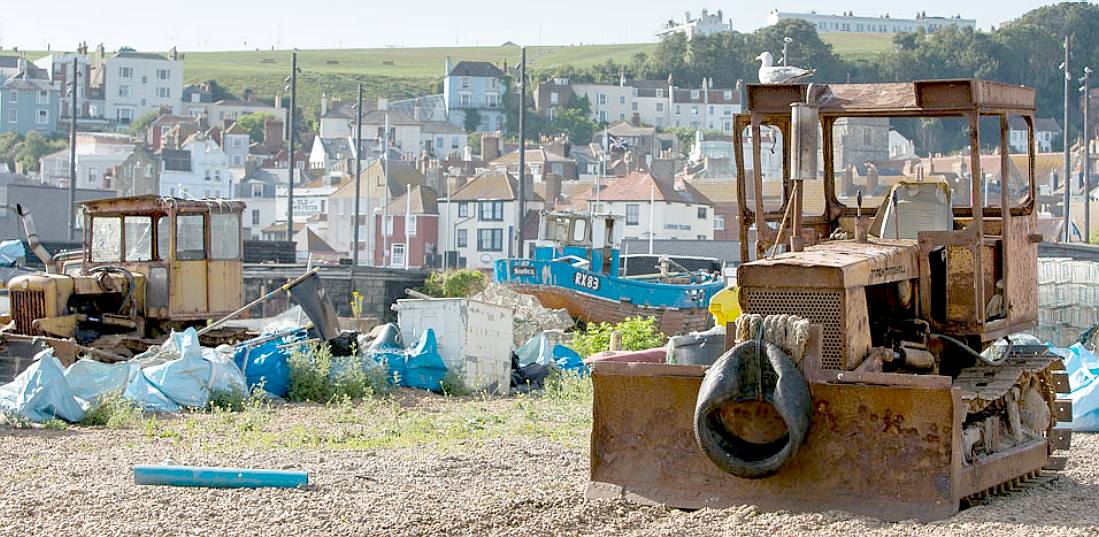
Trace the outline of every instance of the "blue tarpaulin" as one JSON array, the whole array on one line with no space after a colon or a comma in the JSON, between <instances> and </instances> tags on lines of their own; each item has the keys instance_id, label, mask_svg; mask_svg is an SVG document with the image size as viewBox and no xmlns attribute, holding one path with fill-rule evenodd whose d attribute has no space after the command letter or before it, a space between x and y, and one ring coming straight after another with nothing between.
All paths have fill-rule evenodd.
<instances>
[{"instance_id":1,"label":"blue tarpaulin","mask_svg":"<svg viewBox=\"0 0 1099 537\"><path fill-rule=\"evenodd\" d=\"M10 267L15 265L20 259L25 257L25 249L21 240L15 239L0 241L0 266Z\"/></svg>"},{"instance_id":2,"label":"blue tarpaulin","mask_svg":"<svg viewBox=\"0 0 1099 537\"><path fill-rule=\"evenodd\" d=\"M66 380L64 371L59 360L53 356L52 348L39 353L34 362L11 382L0 387L0 409L36 422L40 422L57 418L72 422L80 421L84 416L88 404L75 396L72 389Z\"/></svg>"},{"instance_id":3,"label":"blue tarpaulin","mask_svg":"<svg viewBox=\"0 0 1099 537\"><path fill-rule=\"evenodd\" d=\"M1066 372L1069 376L1070 392L1066 397L1072 401L1073 420L1070 425L1071 429L1077 431L1099 431L1099 355L1079 343L1066 348L1050 346L1051 351L1062 357Z\"/></svg>"},{"instance_id":4,"label":"blue tarpaulin","mask_svg":"<svg viewBox=\"0 0 1099 537\"><path fill-rule=\"evenodd\" d=\"M426 329L414 346L410 350L404 347L398 326L390 324L385 326L365 354L366 358L386 367L389 381L400 386L440 391L442 380L447 372L447 366L439 353L435 332L431 329Z\"/></svg>"},{"instance_id":5,"label":"blue tarpaulin","mask_svg":"<svg viewBox=\"0 0 1099 537\"><path fill-rule=\"evenodd\" d=\"M532 365L543 366L543 367L552 365L564 371L574 372L581 375L587 374L588 369L580 355L567 346L557 343L544 332L540 332L514 351L518 358L518 368L525 368Z\"/></svg>"},{"instance_id":6,"label":"blue tarpaulin","mask_svg":"<svg viewBox=\"0 0 1099 537\"><path fill-rule=\"evenodd\" d=\"M234 363L243 371L249 391L260 384L268 394L279 397L285 397L289 394L290 372L289 359L292 349L287 346L304 340L309 336L305 328L264 335L244 342L237 346L234 355Z\"/></svg>"}]
</instances>

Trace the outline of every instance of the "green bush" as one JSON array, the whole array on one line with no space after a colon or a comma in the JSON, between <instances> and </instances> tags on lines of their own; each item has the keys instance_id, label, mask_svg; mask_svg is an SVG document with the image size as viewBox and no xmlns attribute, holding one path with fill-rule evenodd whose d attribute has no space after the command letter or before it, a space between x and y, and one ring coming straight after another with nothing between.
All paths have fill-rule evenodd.
<instances>
[{"instance_id":1,"label":"green bush","mask_svg":"<svg viewBox=\"0 0 1099 537\"><path fill-rule=\"evenodd\" d=\"M473 390L469 388L460 372L451 370L446 373L440 383L440 391L447 396L464 396L472 394Z\"/></svg>"},{"instance_id":2,"label":"green bush","mask_svg":"<svg viewBox=\"0 0 1099 537\"><path fill-rule=\"evenodd\" d=\"M142 421L143 413L137 404L124 398L123 394L121 390L103 394L86 413L80 424L90 426L105 426L111 429L123 429L135 426Z\"/></svg>"},{"instance_id":3,"label":"green bush","mask_svg":"<svg viewBox=\"0 0 1099 537\"><path fill-rule=\"evenodd\" d=\"M385 393L389 389L385 367L381 367L364 370L361 366L359 356L332 357L330 348L325 344L300 346L293 351L289 359L290 373L289 399L293 401L309 401L325 403L344 398L355 400Z\"/></svg>"},{"instance_id":4,"label":"green bush","mask_svg":"<svg viewBox=\"0 0 1099 537\"><path fill-rule=\"evenodd\" d=\"M419 290L423 293L438 298L463 298L470 297L484 290L488 284L488 280L484 273L473 269L463 269L453 271L432 273L425 281L423 286Z\"/></svg>"},{"instance_id":5,"label":"green bush","mask_svg":"<svg viewBox=\"0 0 1099 537\"><path fill-rule=\"evenodd\" d=\"M590 323L583 331L576 333L570 346L582 356L587 357L597 353L609 350L612 331L618 331L621 335L621 351L632 351L648 349L663 346L667 338L658 330L655 317L634 316L616 324L605 323Z\"/></svg>"}]
</instances>

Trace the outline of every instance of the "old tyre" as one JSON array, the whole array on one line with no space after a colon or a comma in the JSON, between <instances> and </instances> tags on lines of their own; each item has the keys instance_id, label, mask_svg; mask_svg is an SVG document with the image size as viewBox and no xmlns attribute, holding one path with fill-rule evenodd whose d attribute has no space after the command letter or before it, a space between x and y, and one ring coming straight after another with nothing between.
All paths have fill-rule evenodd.
<instances>
[{"instance_id":1,"label":"old tyre","mask_svg":"<svg viewBox=\"0 0 1099 537\"><path fill-rule=\"evenodd\" d=\"M694 418L694 432L699 447L716 466L729 473L744 478L761 478L774 474L794 458L805 439L811 422L812 406L808 384L795 365L780 348L770 343L763 343L762 352L757 352L757 341L746 341L730 349L707 371L699 391ZM737 406L749 407L753 405L769 406L785 427L771 438L761 440L736 431L756 424L742 422L753 418L735 412ZM730 419L743 421L730 424Z\"/></svg>"}]
</instances>

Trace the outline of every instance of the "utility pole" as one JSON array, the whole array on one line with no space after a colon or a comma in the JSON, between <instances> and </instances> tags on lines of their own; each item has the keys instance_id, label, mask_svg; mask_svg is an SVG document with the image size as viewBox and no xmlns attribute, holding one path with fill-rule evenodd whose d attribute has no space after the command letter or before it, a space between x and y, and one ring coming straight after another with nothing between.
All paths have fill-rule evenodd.
<instances>
[{"instance_id":1,"label":"utility pole","mask_svg":"<svg viewBox=\"0 0 1099 537\"><path fill-rule=\"evenodd\" d=\"M383 191L382 223L383 247L382 266L390 266L389 233L393 230L388 221L389 217L388 212L388 207L390 194L389 187L389 155L388 151L389 147L389 117L386 112L384 122L382 163L383 167L383 180L384 182Z\"/></svg>"},{"instance_id":2,"label":"utility pole","mask_svg":"<svg viewBox=\"0 0 1099 537\"><path fill-rule=\"evenodd\" d=\"M525 217L525 142L526 138L525 127L526 70L526 46L521 48L519 89L520 87L519 104L519 151L518 208L519 216L516 224L517 252L518 257L524 257L523 246L523 221Z\"/></svg>"},{"instance_id":3,"label":"utility pole","mask_svg":"<svg viewBox=\"0 0 1099 537\"><path fill-rule=\"evenodd\" d=\"M1090 75L1092 71L1087 65L1083 68L1084 75L1081 79L1084 85L1080 88L1084 95L1083 112L1084 116L1083 127L1084 152L1083 163L1083 174L1085 189L1084 198L1085 202L1084 209L1084 243L1090 244L1091 225L1090 218L1091 196L1092 186L1090 170L1090 131L1089 127L1090 93Z\"/></svg>"},{"instance_id":4,"label":"utility pole","mask_svg":"<svg viewBox=\"0 0 1099 537\"><path fill-rule=\"evenodd\" d=\"M410 224L413 217L411 213L411 204L412 186L410 183L406 185L406 209L404 226L405 230L404 267L406 270L410 268L411 244L411 228Z\"/></svg>"},{"instance_id":5,"label":"utility pole","mask_svg":"<svg viewBox=\"0 0 1099 537\"><path fill-rule=\"evenodd\" d=\"M1063 169L1064 173L1063 216L1063 242L1071 242L1070 220L1071 182L1069 130L1069 83L1072 78L1069 74L1070 44L1070 37L1066 36L1063 43L1064 51L1064 60L1062 64L1062 69L1064 73L1063 96L1064 103L1063 110Z\"/></svg>"},{"instance_id":6,"label":"utility pole","mask_svg":"<svg viewBox=\"0 0 1099 537\"><path fill-rule=\"evenodd\" d=\"M296 132L295 128L296 102L296 78L298 72L296 50L291 52L291 73L288 79L291 94L288 124L288 154L289 158L288 185L287 228L287 241L293 241L293 214L295 171L296 164L295 159L295 138Z\"/></svg>"},{"instance_id":7,"label":"utility pole","mask_svg":"<svg viewBox=\"0 0 1099 537\"><path fill-rule=\"evenodd\" d=\"M72 61L71 100L71 109L69 134L70 142L69 167L70 169L69 202L68 206L69 240L75 240L76 220L75 206L76 198L76 185L77 181L76 158L77 113L78 107L77 100L78 82L78 55L74 55Z\"/></svg>"},{"instance_id":8,"label":"utility pole","mask_svg":"<svg viewBox=\"0 0 1099 537\"><path fill-rule=\"evenodd\" d=\"M783 40L782 55L782 65L787 67L788 63L788 45L794 40L788 36L784 36Z\"/></svg>"},{"instance_id":9,"label":"utility pole","mask_svg":"<svg viewBox=\"0 0 1099 537\"><path fill-rule=\"evenodd\" d=\"M352 287L355 288L354 278L355 270L359 263L360 238L361 190L362 160L361 156L362 144L363 87L363 85L359 83L357 104L356 145L355 151L356 157L355 180L355 190L353 231L352 282Z\"/></svg>"}]
</instances>

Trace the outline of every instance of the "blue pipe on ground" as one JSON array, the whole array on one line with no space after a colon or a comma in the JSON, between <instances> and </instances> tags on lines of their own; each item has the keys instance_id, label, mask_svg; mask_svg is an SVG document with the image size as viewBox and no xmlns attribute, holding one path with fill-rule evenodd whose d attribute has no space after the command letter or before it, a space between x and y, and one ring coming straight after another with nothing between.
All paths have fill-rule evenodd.
<instances>
[{"instance_id":1,"label":"blue pipe on ground","mask_svg":"<svg viewBox=\"0 0 1099 537\"><path fill-rule=\"evenodd\" d=\"M308 472L275 470L181 466L149 465L136 465L133 469L135 483L139 485L157 485L223 488L247 488L270 487L290 488L303 487L308 484Z\"/></svg>"}]
</instances>

